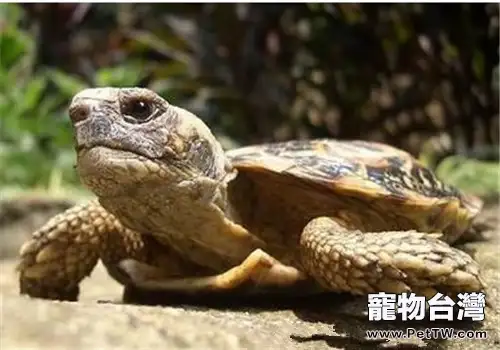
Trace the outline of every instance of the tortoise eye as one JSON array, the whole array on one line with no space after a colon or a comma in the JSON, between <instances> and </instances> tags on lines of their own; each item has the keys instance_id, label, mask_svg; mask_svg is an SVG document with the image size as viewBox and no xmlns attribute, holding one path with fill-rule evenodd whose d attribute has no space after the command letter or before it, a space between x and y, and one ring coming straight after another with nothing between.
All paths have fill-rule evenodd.
<instances>
[{"instance_id":1,"label":"tortoise eye","mask_svg":"<svg viewBox=\"0 0 500 350\"><path fill-rule=\"evenodd\" d=\"M126 116L131 117L138 122L144 122L148 120L152 117L154 110L153 104L149 101L142 99L135 99L125 104L124 109L123 107L122 113ZM130 121L128 117L127 120Z\"/></svg>"}]
</instances>

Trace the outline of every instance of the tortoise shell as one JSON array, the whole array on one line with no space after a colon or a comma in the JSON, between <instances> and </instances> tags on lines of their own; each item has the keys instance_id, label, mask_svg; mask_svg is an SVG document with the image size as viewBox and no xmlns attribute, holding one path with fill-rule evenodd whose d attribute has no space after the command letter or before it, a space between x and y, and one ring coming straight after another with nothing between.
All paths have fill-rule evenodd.
<instances>
[{"instance_id":1,"label":"tortoise shell","mask_svg":"<svg viewBox=\"0 0 500 350\"><path fill-rule=\"evenodd\" d=\"M387 218L398 219L408 219L412 224L405 227L387 227L401 229L416 229L428 232L445 232L445 241L452 242L469 226L471 221L482 208L481 200L471 195L467 195L438 179L433 172L424 166L407 152L381 143L362 141L339 141L328 139L310 140L302 140L249 146L228 151L227 155L239 174L269 174L274 176L256 177L254 181L272 181L276 187L286 185L290 192L299 187L336 197L343 210L349 212L349 221L364 215L372 209L386 214Z\"/></svg>"}]
</instances>

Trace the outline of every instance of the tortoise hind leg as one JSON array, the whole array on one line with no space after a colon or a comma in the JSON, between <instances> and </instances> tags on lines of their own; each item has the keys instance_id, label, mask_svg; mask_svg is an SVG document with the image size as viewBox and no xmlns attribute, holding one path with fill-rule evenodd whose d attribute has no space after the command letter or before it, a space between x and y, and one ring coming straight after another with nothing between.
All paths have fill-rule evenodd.
<instances>
[{"instance_id":1,"label":"tortoise hind leg","mask_svg":"<svg viewBox=\"0 0 500 350\"><path fill-rule=\"evenodd\" d=\"M370 233L347 229L333 218L322 217L312 220L304 229L300 240L301 257L305 271L322 285L333 291L361 294L376 292L390 292L394 293L413 292L428 296L438 291L448 294L483 290L484 286L479 277L479 266L470 256L440 240L435 235L413 231L374 232Z\"/></svg>"},{"instance_id":2,"label":"tortoise hind leg","mask_svg":"<svg viewBox=\"0 0 500 350\"><path fill-rule=\"evenodd\" d=\"M283 287L292 286L306 279L305 275L293 267L282 264L261 249L256 249L242 262L238 265L222 273L212 275L192 277L173 277L165 275L162 269L138 261L134 259L126 259L119 263L120 268L128 277L135 288L146 291L167 292L198 293L217 292L233 290L243 286L260 287Z\"/></svg>"}]
</instances>

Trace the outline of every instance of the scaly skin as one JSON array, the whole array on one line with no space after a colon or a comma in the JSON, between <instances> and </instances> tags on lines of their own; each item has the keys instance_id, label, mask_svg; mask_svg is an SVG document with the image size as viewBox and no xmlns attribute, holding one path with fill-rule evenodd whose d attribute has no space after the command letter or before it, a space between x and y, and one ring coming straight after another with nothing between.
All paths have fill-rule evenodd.
<instances>
[{"instance_id":1,"label":"scaly skin","mask_svg":"<svg viewBox=\"0 0 500 350\"><path fill-rule=\"evenodd\" d=\"M306 270L318 281L328 289L349 292L360 295L378 291L397 293L411 292L432 297L438 290L449 295L466 291L477 291L483 289L478 266L466 253L457 249L451 249L448 244L431 235L414 231L401 231L365 233L345 229L330 218L319 218L310 222L305 228L300 240L304 247ZM324 232L337 232L328 235Z\"/></svg>"},{"instance_id":2,"label":"scaly skin","mask_svg":"<svg viewBox=\"0 0 500 350\"><path fill-rule=\"evenodd\" d=\"M76 206L54 217L41 228L32 234L32 239L25 243L20 250L21 262L18 267L20 274L20 288L22 293L53 299L76 300L79 292L78 283L91 273L99 258L109 264L119 261L126 257L133 257L139 260L145 260L144 244L141 235L127 229L112 215L100 206L96 200L88 204Z\"/></svg>"},{"instance_id":3,"label":"scaly skin","mask_svg":"<svg viewBox=\"0 0 500 350\"><path fill-rule=\"evenodd\" d=\"M85 90L74 97L69 111L75 130L78 172L82 180L98 197L100 201L74 208L57 216L36 232L22 248L19 267L21 292L36 297L76 300L79 282L90 273L100 257L111 275L122 284L155 291L172 290L188 292L227 290L247 285L292 288L309 281L316 288L362 294L379 291L396 292L411 291L428 295L438 291L450 294L484 289L476 264L471 257L428 233L434 227L442 227L445 239L461 235L472 215L465 205L458 210L459 196L444 205L416 208L421 213L380 212L381 208L400 207L381 196L384 205L375 206L375 199L355 198L342 192L326 195L312 187L304 189L300 176L265 177L270 168L240 169L244 175L238 175L217 141L203 122L188 111L173 106L151 91L137 88L122 89L102 88ZM278 174L291 168L286 160L270 164ZM449 188L435 189L442 194ZM326 146L317 152L328 152Z\"/></svg>"},{"instance_id":4,"label":"scaly skin","mask_svg":"<svg viewBox=\"0 0 500 350\"><path fill-rule=\"evenodd\" d=\"M149 235L142 235L123 226L120 221L107 211L96 201L92 201L87 204L75 206L55 216L39 229L33 233L31 239L24 243L20 250L21 260L17 268L20 273L20 293L41 298L74 301L78 300L79 288L79 283L92 272L99 259L101 260L113 278L124 285L130 284L128 276L124 275L118 268L118 263L125 259L133 259L150 265L163 267L163 276L174 276L206 274L203 270L187 261L168 248L160 245Z\"/></svg>"}]
</instances>

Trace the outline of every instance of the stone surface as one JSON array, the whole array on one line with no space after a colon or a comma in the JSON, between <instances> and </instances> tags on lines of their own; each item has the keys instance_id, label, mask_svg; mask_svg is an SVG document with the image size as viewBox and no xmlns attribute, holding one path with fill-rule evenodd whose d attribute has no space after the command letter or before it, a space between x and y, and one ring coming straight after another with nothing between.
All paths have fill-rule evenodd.
<instances>
[{"instance_id":1,"label":"stone surface","mask_svg":"<svg viewBox=\"0 0 500 350\"><path fill-rule=\"evenodd\" d=\"M121 301L122 287L109 278L101 265L82 285L81 301L74 303L32 299L18 295L17 277L14 270L16 262L14 257L20 243L32 229L33 221L0 219L1 272L0 277L1 301L0 346L1 350L18 349L190 349L360 349L387 348L468 349L491 349L500 347L499 334L500 323L498 298L500 293L500 233L497 227L498 206L494 205L484 212L482 220L494 228L484 231L484 239L464 245L464 249L472 253L481 264L484 278L489 286L487 297L494 307L487 310L485 322L481 325L476 323L438 323L434 322L386 323L369 323L364 312L367 298L356 298L334 294L305 298L268 298L264 301L254 298L221 297L217 298L198 297L180 299L173 296L163 301L163 306L152 306L125 304ZM483 329L488 331L488 340L421 341L414 339L407 341L369 341L364 338L365 329L404 329L408 327L420 328L433 327L452 327L464 329ZM48 210L46 215L52 215L54 211Z\"/></svg>"}]
</instances>

